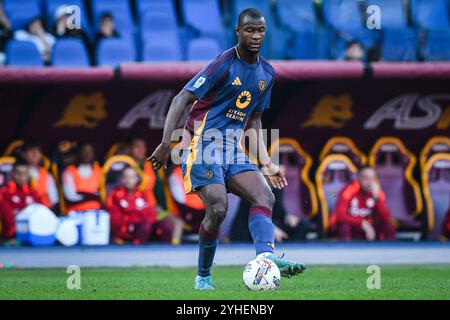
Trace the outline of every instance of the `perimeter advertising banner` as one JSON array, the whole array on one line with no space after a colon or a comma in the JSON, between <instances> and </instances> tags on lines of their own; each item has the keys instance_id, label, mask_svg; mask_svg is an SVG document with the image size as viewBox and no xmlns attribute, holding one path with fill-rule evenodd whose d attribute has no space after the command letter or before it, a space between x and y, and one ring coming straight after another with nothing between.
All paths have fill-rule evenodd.
<instances>
[{"instance_id":1,"label":"perimeter advertising banner","mask_svg":"<svg viewBox=\"0 0 450 320\"><path fill-rule=\"evenodd\" d=\"M428 78L419 79L405 78L340 78L334 75L332 79L300 79L281 77L273 89L271 107L264 117L265 126L280 129L280 137L291 137L297 139L307 152L315 158L328 139L333 136L347 136L353 139L360 149L367 152L379 136L395 136L401 138L409 149L417 154L428 139L436 135L450 136L450 88L448 80ZM132 133L146 136L150 150L159 143L167 111L172 99L195 72L191 71L170 80L170 75L165 74L165 81L159 81L157 75L149 79L113 79L106 81L45 82L45 80L25 83L10 83L6 81L0 82L0 144L3 151L13 139L30 138L41 142L46 152L51 152L60 140L91 141L96 145L100 158L113 143L124 139Z\"/></svg>"}]
</instances>

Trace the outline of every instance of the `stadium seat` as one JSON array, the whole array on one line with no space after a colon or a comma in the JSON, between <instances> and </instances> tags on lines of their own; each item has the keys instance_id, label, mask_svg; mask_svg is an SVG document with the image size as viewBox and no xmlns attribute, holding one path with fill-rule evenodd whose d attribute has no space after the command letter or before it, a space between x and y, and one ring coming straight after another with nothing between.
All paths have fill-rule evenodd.
<instances>
[{"instance_id":1,"label":"stadium seat","mask_svg":"<svg viewBox=\"0 0 450 320\"><path fill-rule=\"evenodd\" d=\"M24 140L20 139L16 140L14 140L10 142L3 155L3 157L12 157L17 158L21 156L25 142ZM50 169L51 163L48 157L44 155L42 161L41 166L48 170Z\"/></svg>"},{"instance_id":2,"label":"stadium seat","mask_svg":"<svg viewBox=\"0 0 450 320\"><path fill-rule=\"evenodd\" d=\"M136 0L136 8L139 15L141 15L146 12L151 11L157 11L159 12L171 10L174 14L176 11L175 5L173 0Z\"/></svg>"},{"instance_id":3,"label":"stadium seat","mask_svg":"<svg viewBox=\"0 0 450 320\"><path fill-rule=\"evenodd\" d=\"M319 40L318 35L316 31L302 31L304 32L299 32L295 34L293 44L290 48L286 47L287 53L287 58L302 60L308 60L317 59L319 56Z\"/></svg>"},{"instance_id":4,"label":"stadium seat","mask_svg":"<svg viewBox=\"0 0 450 320\"><path fill-rule=\"evenodd\" d=\"M357 172L357 169L349 158L341 154L330 154L323 159L316 171L315 177L318 196L320 203L322 215L322 223L324 234L329 229L329 218L333 210L341 190L348 184L354 180Z\"/></svg>"},{"instance_id":5,"label":"stadium seat","mask_svg":"<svg viewBox=\"0 0 450 320\"><path fill-rule=\"evenodd\" d=\"M448 3L447 5L446 0L410 0L411 12L413 23L418 26L425 29L445 29L449 28Z\"/></svg>"},{"instance_id":6,"label":"stadium seat","mask_svg":"<svg viewBox=\"0 0 450 320\"><path fill-rule=\"evenodd\" d=\"M122 142L117 142L110 146L110 147L106 153L105 158L104 156L105 161L109 159L111 157L115 155L119 155L126 154L127 152L127 147L126 143Z\"/></svg>"},{"instance_id":7,"label":"stadium seat","mask_svg":"<svg viewBox=\"0 0 450 320\"><path fill-rule=\"evenodd\" d=\"M314 5L313 1L284 0L278 0L276 3L276 9L278 20L282 25L295 32L314 31L317 29L317 21L315 13Z\"/></svg>"},{"instance_id":8,"label":"stadium seat","mask_svg":"<svg viewBox=\"0 0 450 320\"><path fill-rule=\"evenodd\" d=\"M223 33L222 13L220 9L219 0L181 0L180 2L182 17L186 26L193 28L201 34ZM205 15L208 17L205 20Z\"/></svg>"},{"instance_id":9,"label":"stadium seat","mask_svg":"<svg viewBox=\"0 0 450 320\"><path fill-rule=\"evenodd\" d=\"M104 164L102 168L102 177L100 187L100 194L102 202L105 203L109 191L117 187L118 187L119 183L118 179L122 170L128 166L135 168L139 168L139 166L133 158L127 155L116 155L109 158ZM138 170L138 174L142 175L142 171Z\"/></svg>"},{"instance_id":10,"label":"stadium seat","mask_svg":"<svg viewBox=\"0 0 450 320\"><path fill-rule=\"evenodd\" d=\"M157 12L149 11L144 14L141 18L140 24L141 32L143 38L147 38L148 34L150 38L154 33L159 33L164 32L168 34L172 33L175 34L178 32L178 27L172 16L170 14L162 12Z\"/></svg>"},{"instance_id":11,"label":"stadium seat","mask_svg":"<svg viewBox=\"0 0 450 320\"><path fill-rule=\"evenodd\" d=\"M155 40L151 41L147 41L144 43L143 54L143 61L163 62L166 61L179 61L183 60L181 50L178 42L172 42L162 41L163 38L160 38L161 41Z\"/></svg>"},{"instance_id":12,"label":"stadium seat","mask_svg":"<svg viewBox=\"0 0 450 320\"><path fill-rule=\"evenodd\" d=\"M42 16L41 11L40 4L40 0L5 0L3 1L5 12L9 19L13 29L16 30L25 28L26 24L33 18L38 16Z\"/></svg>"},{"instance_id":13,"label":"stadium seat","mask_svg":"<svg viewBox=\"0 0 450 320\"><path fill-rule=\"evenodd\" d=\"M390 29L399 29L407 27L407 22L406 11L403 5L403 0L367 0L366 2L367 6L374 5L380 7L381 15L381 27L383 30Z\"/></svg>"},{"instance_id":14,"label":"stadium seat","mask_svg":"<svg viewBox=\"0 0 450 320\"><path fill-rule=\"evenodd\" d=\"M0 187L2 187L7 184L10 178L11 172L16 159L15 157L0 157Z\"/></svg>"},{"instance_id":15,"label":"stadium seat","mask_svg":"<svg viewBox=\"0 0 450 320\"><path fill-rule=\"evenodd\" d=\"M448 30L436 30L427 32L427 37L425 46L422 51L422 55L426 61L450 61L450 29Z\"/></svg>"},{"instance_id":16,"label":"stadium seat","mask_svg":"<svg viewBox=\"0 0 450 320\"><path fill-rule=\"evenodd\" d=\"M49 30L54 26L55 22L55 13L59 6L64 5L70 6L74 5L79 7L81 16L80 19L81 26L83 30L86 34L90 34L90 29L88 17L85 5L83 0L48 0L44 1L46 5L45 9L47 18L47 26Z\"/></svg>"},{"instance_id":17,"label":"stadium seat","mask_svg":"<svg viewBox=\"0 0 450 320\"><path fill-rule=\"evenodd\" d=\"M44 63L38 50L34 43L27 41L22 41L10 40L7 45L6 51L7 61L7 65L16 67L20 66L27 67L43 67Z\"/></svg>"},{"instance_id":18,"label":"stadium seat","mask_svg":"<svg viewBox=\"0 0 450 320\"><path fill-rule=\"evenodd\" d=\"M430 138L422 149L420 153L420 165L422 172L425 167L425 165L429 158L433 155L437 153L450 153L450 138L445 136L438 136Z\"/></svg>"},{"instance_id":19,"label":"stadium seat","mask_svg":"<svg viewBox=\"0 0 450 320\"><path fill-rule=\"evenodd\" d=\"M381 45L381 56L384 61L417 61L417 43L418 41L416 32L412 29L408 29L398 29L384 30Z\"/></svg>"},{"instance_id":20,"label":"stadium seat","mask_svg":"<svg viewBox=\"0 0 450 320\"><path fill-rule=\"evenodd\" d=\"M422 212L423 208L423 203L418 183L413 176L413 172L416 161L416 157L407 149L400 139L393 137L383 137L378 139L372 148L369 155L369 165L376 170L381 187L386 195L388 206L392 213L392 217L397 221L398 227L411 230L411 229L421 229L421 222L416 219Z\"/></svg>"},{"instance_id":21,"label":"stadium seat","mask_svg":"<svg viewBox=\"0 0 450 320\"><path fill-rule=\"evenodd\" d=\"M217 56L220 52L220 47L215 39L205 38L198 38L190 41L188 45L187 56L187 61L205 61L210 60Z\"/></svg>"},{"instance_id":22,"label":"stadium seat","mask_svg":"<svg viewBox=\"0 0 450 320\"><path fill-rule=\"evenodd\" d=\"M88 53L84 44L81 40L75 39L61 39L56 42L52 50L52 65L55 67L90 67Z\"/></svg>"},{"instance_id":23,"label":"stadium seat","mask_svg":"<svg viewBox=\"0 0 450 320\"><path fill-rule=\"evenodd\" d=\"M438 239L441 234L441 230L446 214L450 207L450 153L436 153L428 160L422 173L422 182L425 200L427 205L428 221L429 232L432 239Z\"/></svg>"},{"instance_id":24,"label":"stadium seat","mask_svg":"<svg viewBox=\"0 0 450 320\"><path fill-rule=\"evenodd\" d=\"M96 58L98 66L104 66L115 67L119 65L120 63L136 61L136 52L133 41L129 41L121 39L104 39L97 45L97 58Z\"/></svg>"},{"instance_id":25,"label":"stadium seat","mask_svg":"<svg viewBox=\"0 0 450 320\"><path fill-rule=\"evenodd\" d=\"M273 160L275 155L279 155L279 163L284 169L286 178L289 182L288 186L284 188L282 200L284 208L289 212L296 215L300 218L306 218L310 219L318 214L318 201L314 186L309 177L312 161L311 157L306 153L295 139L287 138L282 138L273 143L269 150Z\"/></svg>"},{"instance_id":26,"label":"stadium seat","mask_svg":"<svg viewBox=\"0 0 450 320\"><path fill-rule=\"evenodd\" d=\"M352 30L360 30L363 26L361 13L359 5L361 2L353 0L342 0L338 1L334 0L323 0L322 6L324 18L326 23L334 28L334 29L339 30L347 31Z\"/></svg>"},{"instance_id":27,"label":"stadium seat","mask_svg":"<svg viewBox=\"0 0 450 320\"><path fill-rule=\"evenodd\" d=\"M355 144L350 138L342 136L339 136L330 138L322 149L319 156L319 160L323 161L325 157L331 154L342 154L348 157L357 168L366 165L367 161L367 157Z\"/></svg>"}]
</instances>

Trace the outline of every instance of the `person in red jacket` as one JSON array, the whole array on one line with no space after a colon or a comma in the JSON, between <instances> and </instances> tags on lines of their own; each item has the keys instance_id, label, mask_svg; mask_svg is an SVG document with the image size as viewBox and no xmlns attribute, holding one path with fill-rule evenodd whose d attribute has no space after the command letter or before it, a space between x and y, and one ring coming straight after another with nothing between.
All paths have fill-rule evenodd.
<instances>
[{"instance_id":1,"label":"person in red jacket","mask_svg":"<svg viewBox=\"0 0 450 320\"><path fill-rule=\"evenodd\" d=\"M108 196L106 207L110 215L112 234L115 242L121 244L126 241L130 241L134 244L139 244L147 242L151 239L164 242L170 242L172 237L172 225L165 220L157 221L157 215L155 210L150 203L144 192L138 190L139 177L135 169L128 167L123 170L120 178L121 186L113 190Z\"/></svg>"},{"instance_id":2,"label":"person in red jacket","mask_svg":"<svg viewBox=\"0 0 450 320\"><path fill-rule=\"evenodd\" d=\"M390 212L386 202L386 198L384 192L380 189L374 169L370 167L364 167L358 173L358 179L343 188L340 194L333 212L331 216L331 230L338 235L339 240L365 239L372 241L376 239L381 240L395 240L395 229L391 223Z\"/></svg>"},{"instance_id":3,"label":"person in red jacket","mask_svg":"<svg viewBox=\"0 0 450 320\"><path fill-rule=\"evenodd\" d=\"M32 203L43 203L41 198L38 193L30 184L30 175L29 168L25 162L18 160L13 167L10 181L0 189L0 216L2 233L2 237L13 243L15 235L15 217L19 212Z\"/></svg>"}]
</instances>

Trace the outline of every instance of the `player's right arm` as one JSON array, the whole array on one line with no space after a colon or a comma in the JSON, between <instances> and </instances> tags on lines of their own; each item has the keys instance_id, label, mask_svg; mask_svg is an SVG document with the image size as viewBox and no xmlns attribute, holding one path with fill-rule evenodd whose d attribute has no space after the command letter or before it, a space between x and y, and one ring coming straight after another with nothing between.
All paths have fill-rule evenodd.
<instances>
[{"instance_id":1,"label":"player's right arm","mask_svg":"<svg viewBox=\"0 0 450 320\"><path fill-rule=\"evenodd\" d=\"M193 103L197 99L195 95L191 92L183 88L174 98L169 108L164 127L163 136L161 143L158 146L153 153L147 160L151 161L153 166L155 170L157 170L164 166L165 167L170 154L171 136L172 132L176 129L176 127L184 113L187 107Z\"/></svg>"}]
</instances>

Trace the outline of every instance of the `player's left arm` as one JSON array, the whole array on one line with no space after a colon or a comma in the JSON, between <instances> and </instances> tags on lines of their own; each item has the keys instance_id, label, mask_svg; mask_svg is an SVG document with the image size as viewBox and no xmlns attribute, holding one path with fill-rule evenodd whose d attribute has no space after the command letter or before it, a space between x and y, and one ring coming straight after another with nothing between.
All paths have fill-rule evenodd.
<instances>
[{"instance_id":1,"label":"player's left arm","mask_svg":"<svg viewBox=\"0 0 450 320\"><path fill-rule=\"evenodd\" d=\"M268 181L271 186L278 189L281 189L287 186L287 181L284 175L281 171L279 167L272 162L265 145L262 133L262 112L253 112L249 119L248 128L249 143L250 151L249 149L250 154L253 158L257 159L261 165L261 170L263 174ZM252 154L256 151L257 154Z\"/></svg>"}]
</instances>

